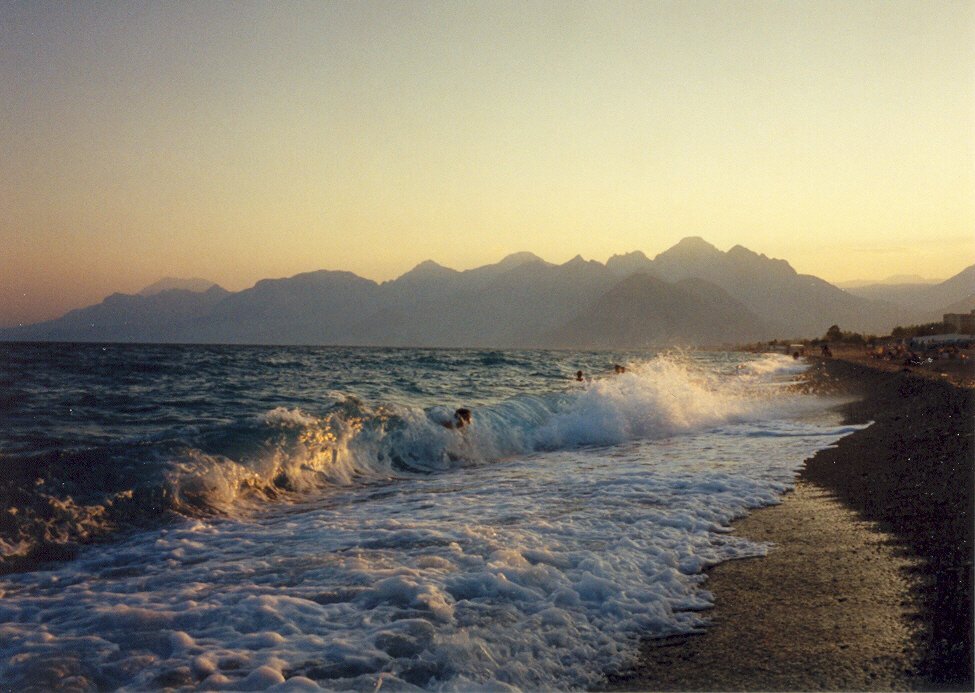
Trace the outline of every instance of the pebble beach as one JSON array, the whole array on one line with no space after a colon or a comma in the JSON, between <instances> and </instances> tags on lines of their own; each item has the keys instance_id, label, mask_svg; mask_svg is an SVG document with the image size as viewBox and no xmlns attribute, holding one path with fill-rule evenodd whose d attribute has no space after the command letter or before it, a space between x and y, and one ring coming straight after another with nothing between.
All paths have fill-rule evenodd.
<instances>
[{"instance_id":1,"label":"pebble beach","mask_svg":"<svg viewBox=\"0 0 975 693\"><path fill-rule=\"evenodd\" d=\"M614 679L612 688L631 690L973 690L972 629L973 499L973 391L970 361L947 373L933 369L908 371L854 356L817 360L803 386L852 396L843 409L849 423L873 423L809 458L794 490L780 505L757 511L735 524L736 534L772 545L767 557L723 563L709 571L708 585L716 600L711 625L702 634L646 641L640 666Z\"/></svg>"}]
</instances>

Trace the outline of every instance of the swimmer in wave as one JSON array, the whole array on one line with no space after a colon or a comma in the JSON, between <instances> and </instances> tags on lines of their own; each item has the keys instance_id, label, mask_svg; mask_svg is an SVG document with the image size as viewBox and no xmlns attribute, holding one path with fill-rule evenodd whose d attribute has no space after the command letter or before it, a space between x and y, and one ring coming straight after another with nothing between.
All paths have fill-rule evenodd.
<instances>
[{"instance_id":1,"label":"swimmer in wave","mask_svg":"<svg viewBox=\"0 0 975 693\"><path fill-rule=\"evenodd\" d=\"M443 427L450 429L462 429L471 424L472 420L472 413L470 409L466 408L458 408L454 413L453 417L449 420L440 422Z\"/></svg>"}]
</instances>

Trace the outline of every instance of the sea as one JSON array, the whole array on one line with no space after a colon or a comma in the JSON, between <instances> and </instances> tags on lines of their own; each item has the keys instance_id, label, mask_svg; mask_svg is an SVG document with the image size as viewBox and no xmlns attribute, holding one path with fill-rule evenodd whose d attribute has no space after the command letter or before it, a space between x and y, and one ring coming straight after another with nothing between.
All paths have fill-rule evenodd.
<instances>
[{"instance_id":1,"label":"sea","mask_svg":"<svg viewBox=\"0 0 975 693\"><path fill-rule=\"evenodd\" d=\"M712 601L704 570L725 560L764 555L771 547L736 535L729 523L752 510L780 502L806 459L857 428L842 424L831 399L795 387L807 365L784 355L699 351L600 352L308 347L0 343L0 690L517 690L594 688L633 665L643 640L705 630ZM471 423L458 429L446 426L458 407L471 409Z\"/></svg>"}]
</instances>

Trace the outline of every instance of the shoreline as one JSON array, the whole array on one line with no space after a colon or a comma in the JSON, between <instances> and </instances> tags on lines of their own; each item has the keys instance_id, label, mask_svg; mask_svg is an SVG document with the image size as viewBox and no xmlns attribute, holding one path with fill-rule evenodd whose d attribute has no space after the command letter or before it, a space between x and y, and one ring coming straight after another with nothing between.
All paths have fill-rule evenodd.
<instances>
[{"instance_id":1,"label":"shoreline","mask_svg":"<svg viewBox=\"0 0 975 693\"><path fill-rule=\"evenodd\" d=\"M972 634L973 482L975 391L962 379L872 368L870 363L838 358L814 359L807 386L816 391L852 394L860 399L842 408L848 422L875 422L807 460L794 491L785 495L780 505L759 509L733 524L736 534L774 544L767 557L726 562L708 570L707 588L716 596L711 625L701 634L645 641L636 668L610 677L608 690L973 690Z\"/></svg>"}]
</instances>

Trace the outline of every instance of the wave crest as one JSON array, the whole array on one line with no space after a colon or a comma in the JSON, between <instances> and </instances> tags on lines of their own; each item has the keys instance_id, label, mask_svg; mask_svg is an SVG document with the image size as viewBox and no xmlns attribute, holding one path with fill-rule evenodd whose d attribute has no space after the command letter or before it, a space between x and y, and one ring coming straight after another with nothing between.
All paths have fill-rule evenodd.
<instances>
[{"instance_id":1,"label":"wave crest","mask_svg":"<svg viewBox=\"0 0 975 693\"><path fill-rule=\"evenodd\" d=\"M168 518L246 512L248 506L331 486L347 485L495 462L518 455L583 446L618 444L640 438L658 438L692 432L731 422L761 418L800 399L780 388L765 387L770 381L794 376L803 366L784 356L767 356L725 370L702 366L686 355L672 354L627 365L627 372L545 393L520 395L495 404L475 408L472 425L456 431L443 425L453 411L448 407L419 408L393 404L368 405L350 394L329 392L333 404L320 415L297 408L275 407L261 416L206 431L189 431L182 438L113 445L91 450L4 462L13 479L3 490L7 509L0 519L0 572L52 557L117 530L157 523Z\"/></svg>"}]
</instances>

